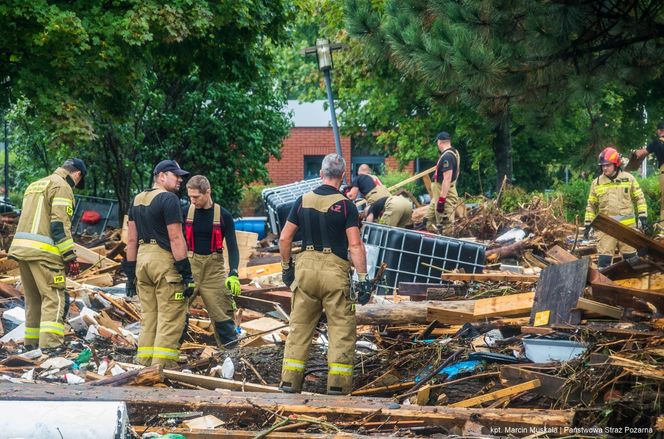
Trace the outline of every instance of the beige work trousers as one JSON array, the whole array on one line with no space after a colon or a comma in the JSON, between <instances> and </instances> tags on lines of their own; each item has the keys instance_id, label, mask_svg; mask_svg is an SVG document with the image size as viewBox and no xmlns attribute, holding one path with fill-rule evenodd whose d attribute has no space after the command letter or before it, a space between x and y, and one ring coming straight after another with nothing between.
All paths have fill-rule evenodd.
<instances>
[{"instance_id":1,"label":"beige work trousers","mask_svg":"<svg viewBox=\"0 0 664 439\"><path fill-rule=\"evenodd\" d=\"M68 299L66 288L64 265L41 261L18 261L19 269L25 297L26 326L24 343L27 348L51 348L63 345L65 328L64 324L66 303Z\"/></svg>"},{"instance_id":2,"label":"beige work trousers","mask_svg":"<svg viewBox=\"0 0 664 439\"><path fill-rule=\"evenodd\" d=\"M184 334L188 304L183 294L184 286L182 277L175 268L172 253L163 249L156 244L141 244L138 251L136 271L136 284L142 312L141 327L138 343L137 362L146 366L160 364L167 368L176 366L179 355L179 348Z\"/></svg>"},{"instance_id":3,"label":"beige work trousers","mask_svg":"<svg viewBox=\"0 0 664 439\"><path fill-rule=\"evenodd\" d=\"M620 253L624 255L632 253L636 253L636 249L618 240L612 236L600 231L595 231L598 240L597 247L597 252L600 256L604 255L613 257L615 253L616 247L617 247Z\"/></svg>"},{"instance_id":4,"label":"beige work trousers","mask_svg":"<svg viewBox=\"0 0 664 439\"><path fill-rule=\"evenodd\" d=\"M356 337L356 322L354 305L349 299L350 282L349 277L350 263L331 253L308 250L299 255L295 263L295 280L291 287L293 291L290 327L290 331L286 341L282 370L282 385L287 386L298 392L302 390L305 366L314 331L323 309L327 315L329 344L328 353L328 364L329 368L327 387L328 392L347 394L352 391L352 378Z\"/></svg>"},{"instance_id":5,"label":"beige work trousers","mask_svg":"<svg viewBox=\"0 0 664 439\"><path fill-rule=\"evenodd\" d=\"M197 291L203 301L212 322L221 322L233 319L234 313L234 303L231 292L225 287L226 275L223 253L216 252L209 255L203 255L192 253L189 258ZM217 343L222 347L223 344L218 335L218 331L214 331Z\"/></svg>"},{"instance_id":6,"label":"beige work trousers","mask_svg":"<svg viewBox=\"0 0 664 439\"><path fill-rule=\"evenodd\" d=\"M400 227L402 228L411 223L413 209L411 201L402 196L398 195L389 197L384 206L384 210L379 222L386 225Z\"/></svg>"},{"instance_id":7,"label":"beige work trousers","mask_svg":"<svg viewBox=\"0 0 664 439\"><path fill-rule=\"evenodd\" d=\"M436 206L441 190L441 184L433 181L431 184L432 197L426 217L429 225L434 225L438 226L439 230L444 230L453 224L455 219L455 211L459 201L459 199L455 183L452 183L448 192L445 205L444 212L440 213L436 212Z\"/></svg>"}]
</instances>

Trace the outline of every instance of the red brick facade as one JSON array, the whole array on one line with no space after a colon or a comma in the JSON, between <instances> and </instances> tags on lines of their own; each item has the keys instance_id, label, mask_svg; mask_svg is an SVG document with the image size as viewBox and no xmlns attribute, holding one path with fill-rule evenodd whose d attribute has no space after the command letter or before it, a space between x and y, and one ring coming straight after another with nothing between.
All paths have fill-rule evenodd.
<instances>
[{"instance_id":1,"label":"red brick facade","mask_svg":"<svg viewBox=\"0 0 664 439\"><path fill-rule=\"evenodd\" d=\"M304 168L305 156L323 156L336 151L332 128L295 127L291 130L291 134L284 142L281 152L281 160L277 161L273 156L266 165L273 185L279 186L299 181L304 179ZM351 141L349 137L341 136L342 154L347 163L347 174L350 175Z\"/></svg>"},{"instance_id":2,"label":"red brick facade","mask_svg":"<svg viewBox=\"0 0 664 439\"><path fill-rule=\"evenodd\" d=\"M305 156L323 156L336 151L332 127L294 127L289 137L285 139L281 152L281 160L276 160L272 156L266 166L272 181L272 185L279 186L303 180L305 171ZM349 137L341 136L342 154L347 164L347 175L351 175L351 141ZM386 157L385 164L387 169L398 170L398 161L393 157ZM403 169L410 172L414 172L414 164L412 161Z\"/></svg>"}]
</instances>

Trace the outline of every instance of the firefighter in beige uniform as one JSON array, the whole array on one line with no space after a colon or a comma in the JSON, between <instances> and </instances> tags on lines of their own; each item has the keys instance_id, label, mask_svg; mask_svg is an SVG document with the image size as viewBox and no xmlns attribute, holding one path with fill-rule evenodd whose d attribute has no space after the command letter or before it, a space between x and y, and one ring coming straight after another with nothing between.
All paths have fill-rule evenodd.
<instances>
[{"instance_id":1,"label":"firefighter in beige uniform","mask_svg":"<svg viewBox=\"0 0 664 439\"><path fill-rule=\"evenodd\" d=\"M216 341L219 346L225 348L234 347L238 341L233 315L235 305L233 297L242 293L238 276L239 254L233 218L228 210L213 202L210 183L206 177L196 174L187 181L187 191L191 202L185 224L185 237L188 248L188 255L197 289L214 324ZM223 249L224 239L227 245L230 270L227 277L224 260Z\"/></svg>"},{"instance_id":2,"label":"firefighter in beige uniform","mask_svg":"<svg viewBox=\"0 0 664 439\"><path fill-rule=\"evenodd\" d=\"M282 368L281 389L288 392L301 392L306 362L314 330L323 309L327 316L329 340L327 394L347 394L351 392L356 335L355 300L362 304L368 303L372 290L372 284L366 278L366 259L364 246L360 238L357 210L353 203L338 191L344 176L345 160L337 154L328 154L323 161L321 171L322 185L299 198L293 206L281 234L279 244L283 270L283 280L293 291L290 331L286 343ZM294 266L291 256L291 243L299 227L303 233L302 252L298 255ZM357 299L351 293L349 276L350 266L348 252L360 280L355 283L353 290L358 292Z\"/></svg>"},{"instance_id":3,"label":"firefighter in beige uniform","mask_svg":"<svg viewBox=\"0 0 664 439\"><path fill-rule=\"evenodd\" d=\"M459 176L460 158L458 151L452 147L450 134L443 131L438 134L436 138L437 145L441 155L437 163L431 186L432 196L427 215L427 227L428 231L443 233L445 229L454 223L455 215L455 210L459 201L456 185Z\"/></svg>"},{"instance_id":4,"label":"firefighter in beige uniform","mask_svg":"<svg viewBox=\"0 0 664 439\"><path fill-rule=\"evenodd\" d=\"M611 217L630 227L637 227L637 222L634 212L634 204L636 204L638 216L638 226L644 231L647 227L647 207L645 197L638 183L632 175L621 170L621 157L615 148L607 147L599 154L599 164L603 173L592 181L585 216L585 227L584 240L589 238L591 224L598 212ZM598 268L604 268L611 264L613 256L617 246L625 260L637 255L635 249L605 233L598 231Z\"/></svg>"},{"instance_id":5,"label":"firefighter in beige uniform","mask_svg":"<svg viewBox=\"0 0 664 439\"><path fill-rule=\"evenodd\" d=\"M138 292L142 310L141 328L138 341L137 362L146 366L160 364L166 367L174 367L179 357L179 349L185 330L189 298L193 293L195 288L182 227L182 213L178 196L174 193L179 189L183 176L189 175L174 160L164 160L154 168L154 188L138 193L129 211L127 254L124 270L127 277L127 296L133 296Z\"/></svg>"},{"instance_id":6,"label":"firefighter in beige uniform","mask_svg":"<svg viewBox=\"0 0 664 439\"><path fill-rule=\"evenodd\" d=\"M65 275L76 276L79 270L74 251L74 244L71 234L71 217L74 211L74 202L73 187L83 187L87 170L83 161L76 158L68 160L51 175L29 185L24 195L21 215L13 241L9 250L9 257L18 261L25 296L26 314L25 345L29 347L52 348L60 346L64 340L64 321L70 303L65 287Z\"/></svg>"},{"instance_id":7,"label":"firefighter in beige uniform","mask_svg":"<svg viewBox=\"0 0 664 439\"><path fill-rule=\"evenodd\" d=\"M399 195L392 196L389 192L376 176L371 175L371 168L366 164L362 164L358 169L358 175L353 179L352 184L347 194L349 199L355 200L359 192L367 201L368 207L366 221L371 222L378 220L379 223L391 226L404 227L411 223L412 211L412 203L407 199Z\"/></svg>"}]
</instances>

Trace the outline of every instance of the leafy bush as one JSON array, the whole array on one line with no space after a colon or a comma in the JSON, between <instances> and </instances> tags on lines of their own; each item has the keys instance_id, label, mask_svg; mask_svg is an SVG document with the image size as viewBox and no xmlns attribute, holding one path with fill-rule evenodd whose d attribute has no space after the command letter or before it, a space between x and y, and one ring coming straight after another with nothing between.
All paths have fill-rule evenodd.
<instances>
[{"instance_id":1,"label":"leafy bush","mask_svg":"<svg viewBox=\"0 0 664 439\"><path fill-rule=\"evenodd\" d=\"M528 204L535 196L542 197L542 194L537 192L526 192L523 188L516 186L512 186L504 189L500 197L499 206L503 212L508 213L518 210L521 205Z\"/></svg>"},{"instance_id":2,"label":"leafy bush","mask_svg":"<svg viewBox=\"0 0 664 439\"><path fill-rule=\"evenodd\" d=\"M574 179L568 184L562 184L556 187L556 191L562 196L565 215L568 221L573 222L575 215L579 215L579 222L582 223L584 219L588 196L592 179ZM659 202L660 192L657 174L644 178L636 177L645 195L648 208L648 216L651 223L659 220Z\"/></svg>"},{"instance_id":3,"label":"leafy bush","mask_svg":"<svg viewBox=\"0 0 664 439\"><path fill-rule=\"evenodd\" d=\"M401 182L413 176L411 172L405 171L398 171L389 169L385 174L379 176L382 183L388 188ZM402 187L410 192L416 196L420 194L422 190L417 181L409 183Z\"/></svg>"},{"instance_id":4,"label":"leafy bush","mask_svg":"<svg viewBox=\"0 0 664 439\"><path fill-rule=\"evenodd\" d=\"M239 205L240 211L242 216L265 216L266 214L261 195L264 188L271 187L267 185L253 184L244 188L242 192L242 197Z\"/></svg>"}]
</instances>

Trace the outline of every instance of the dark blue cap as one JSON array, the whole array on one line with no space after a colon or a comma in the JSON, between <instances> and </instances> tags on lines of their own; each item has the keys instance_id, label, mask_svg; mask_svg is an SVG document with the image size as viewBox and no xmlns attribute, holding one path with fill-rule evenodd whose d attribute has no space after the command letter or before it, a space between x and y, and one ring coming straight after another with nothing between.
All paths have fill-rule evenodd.
<instances>
[{"instance_id":1,"label":"dark blue cap","mask_svg":"<svg viewBox=\"0 0 664 439\"><path fill-rule=\"evenodd\" d=\"M450 140L451 138L450 134L448 132L445 131L439 132L436 137L436 141L441 140Z\"/></svg>"},{"instance_id":2,"label":"dark blue cap","mask_svg":"<svg viewBox=\"0 0 664 439\"><path fill-rule=\"evenodd\" d=\"M79 158L72 158L66 160L63 164L63 166L71 166L75 168L81 172L81 178L76 187L82 189L86 186L84 180L87 173L87 168L83 160Z\"/></svg>"},{"instance_id":3,"label":"dark blue cap","mask_svg":"<svg viewBox=\"0 0 664 439\"><path fill-rule=\"evenodd\" d=\"M188 171L183 170L175 160L163 160L156 165L152 174L156 175L162 172L172 172L177 175L183 177L189 175Z\"/></svg>"}]
</instances>

